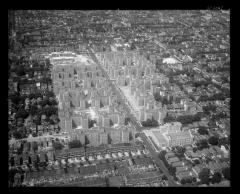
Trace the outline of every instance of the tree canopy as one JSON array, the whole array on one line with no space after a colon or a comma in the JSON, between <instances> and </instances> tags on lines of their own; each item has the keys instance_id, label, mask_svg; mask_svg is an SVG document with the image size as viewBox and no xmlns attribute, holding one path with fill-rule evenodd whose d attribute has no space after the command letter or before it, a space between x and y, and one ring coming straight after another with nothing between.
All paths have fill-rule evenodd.
<instances>
[{"instance_id":1,"label":"tree canopy","mask_svg":"<svg viewBox=\"0 0 240 194\"><path fill-rule=\"evenodd\" d=\"M220 183L222 179L222 176L220 172L215 172L217 173L214 173L212 178L211 179L212 184L216 183Z\"/></svg>"},{"instance_id":2,"label":"tree canopy","mask_svg":"<svg viewBox=\"0 0 240 194\"><path fill-rule=\"evenodd\" d=\"M70 142L69 143L69 148L78 148L82 147L82 145L80 141L78 140L74 140Z\"/></svg>"},{"instance_id":3,"label":"tree canopy","mask_svg":"<svg viewBox=\"0 0 240 194\"><path fill-rule=\"evenodd\" d=\"M223 169L222 172L223 175L225 179L230 180L230 169L231 168L227 167Z\"/></svg>"},{"instance_id":4,"label":"tree canopy","mask_svg":"<svg viewBox=\"0 0 240 194\"><path fill-rule=\"evenodd\" d=\"M202 184L209 184L210 176L210 169L206 168L203 168L201 172L199 174L199 179L200 179Z\"/></svg>"},{"instance_id":5,"label":"tree canopy","mask_svg":"<svg viewBox=\"0 0 240 194\"><path fill-rule=\"evenodd\" d=\"M200 126L198 130L198 133L201 135L208 135L209 133L206 127L204 127Z\"/></svg>"},{"instance_id":6,"label":"tree canopy","mask_svg":"<svg viewBox=\"0 0 240 194\"><path fill-rule=\"evenodd\" d=\"M158 120L157 122L154 118L150 119L147 119L147 121L143 121L141 124L143 125L141 126L148 127L155 127L159 126Z\"/></svg>"},{"instance_id":7,"label":"tree canopy","mask_svg":"<svg viewBox=\"0 0 240 194\"><path fill-rule=\"evenodd\" d=\"M209 148L208 141L204 139L202 140L201 140L196 143L197 147L197 149L201 150L207 148Z\"/></svg>"},{"instance_id":8,"label":"tree canopy","mask_svg":"<svg viewBox=\"0 0 240 194\"><path fill-rule=\"evenodd\" d=\"M125 120L125 125L129 125L127 124L132 120L128 117L126 117Z\"/></svg>"},{"instance_id":9,"label":"tree canopy","mask_svg":"<svg viewBox=\"0 0 240 194\"><path fill-rule=\"evenodd\" d=\"M210 105L206 106L203 106L202 108L205 114L209 115L210 113L211 112L209 111L214 112L216 111L217 107L216 105Z\"/></svg>"},{"instance_id":10,"label":"tree canopy","mask_svg":"<svg viewBox=\"0 0 240 194\"><path fill-rule=\"evenodd\" d=\"M219 146L224 145L229 145L230 144L230 140L229 137L223 137L219 139L218 144Z\"/></svg>"},{"instance_id":11,"label":"tree canopy","mask_svg":"<svg viewBox=\"0 0 240 194\"><path fill-rule=\"evenodd\" d=\"M208 140L209 144L214 145L218 145L219 139L219 138L215 136L211 136Z\"/></svg>"},{"instance_id":12,"label":"tree canopy","mask_svg":"<svg viewBox=\"0 0 240 194\"><path fill-rule=\"evenodd\" d=\"M16 119L21 118L26 119L29 115L27 111L23 108L20 108L15 115L15 117Z\"/></svg>"},{"instance_id":13,"label":"tree canopy","mask_svg":"<svg viewBox=\"0 0 240 194\"><path fill-rule=\"evenodd\" d=\"M14 72L18 75L16 76L21 76L25 75L25 70L23 66L21 65L20 65L16 68L16 72Z\"/></svg>"},{"instance_id":14,"label":"tree canopy","mask_svg":"<svg viewBox=\"0 0 240 194\"><path fill-rule=\"evenodd\" d=\"M173 122L177 121L175 120L177 119L168 115L163 119L164 123Z\"/></svg>"},{"instance_id":15,"label":"tree canopy","mask_svg":"<svg viewBox=\"0 0 240 194\"><path fill-rule=\"evenodd\" d=\"M201 119L201 115L197 113L198 114L192 115L182 115L178 117L177 116L177 121L182 123L183 124L190 124L194 122L199 122Z\"/></svg>"},{"instance_id":16,"label":"tree canopy","mask_svg":"<svg viewBox=\"0 0 240 194\"><path fill-rule=\"evenodd\" d=\"M56 150L62 150L63 146L64 147L59 141L55 141L53 144L53 148Z\"/></svg>"}]
</instances>

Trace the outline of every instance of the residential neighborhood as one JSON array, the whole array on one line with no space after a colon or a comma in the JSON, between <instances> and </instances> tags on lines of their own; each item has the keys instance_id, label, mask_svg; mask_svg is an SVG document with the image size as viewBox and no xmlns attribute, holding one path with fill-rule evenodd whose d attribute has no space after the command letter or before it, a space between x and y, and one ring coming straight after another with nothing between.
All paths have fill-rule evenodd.
<instances>
[{"instance_id":1,"label":"residential neighborhood","mask_svg":"<svg viewBox=\"0 0 240 194\"><path fill-rule=\"evenodd\" d=\"M230 10L8 10L8 139L9 187L184 187L223 187L230 186L230 19Z\"/></svg>"}]
</instances>

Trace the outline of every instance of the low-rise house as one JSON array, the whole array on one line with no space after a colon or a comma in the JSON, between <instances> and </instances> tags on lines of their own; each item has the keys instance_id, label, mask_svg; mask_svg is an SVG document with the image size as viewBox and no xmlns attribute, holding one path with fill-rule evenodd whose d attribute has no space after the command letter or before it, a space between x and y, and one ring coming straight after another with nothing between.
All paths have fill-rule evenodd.
<instances>
[{"instance_id":1,"label":"low-rise house","mask_svg":"<svg viewBox=\"0 0 240 194\"><path fill-rule=\"evenodd\" d=\"M214 77L216 78L212 78L212 82L217 83L215 84L221 85L222 83L222 79L219 77Z\"/></svg>"},{"instance_id":2,"label":"low-rise house","mask_svg":"<svg viewBox=\"0 0 240 194\"><path fill-rule=\"evenodd\" d=\"M216 152L217 156L220 157L222 156L223 152L218 146L213 146L213 148Z\"/></svg>"},{"instance_id":3,"label":"low-rise house","mask_svg":"<svg viewBox=\"0 0 240 194\"><path fill-rule=\"evenodd\" d=\"M211 173L214 174L216 172L220 172L221 170L221 166L217 163L212 161L208 163L207 167L209 168Z\"/></svg>"},{"instance_id":4,"label":"low-rise house","mask_svg":"<svg viewBox=\"0 0 240 194\"><path fill-rule=\"evenodd\" d=\"M216 151L211 147L208 149L211 154L215 155L216 153Z\"/></svg>"},{"instance_id":5,"label":"low-rise house","mask_svg":"<svg viewBox=\"0 0 240 194\"><path fill-rule=\"evenodd\" d=\"M185 157L190 158L194 158L192 159L197 158L201 157L200 153L199 152L195 152L195 153L191 150L189 150L184 153Z\"/></svg>"},{"instance_id":6,"label":"low-rise house","mask_svg":"<svg viewBox=\"0 0 240 194\"><path fill-rule=\"evenodd\" d=\"M192 170L198 177L199 174L205 166L206 165L200 164L195 166L192 168Z\"/></svg>"},{"instance_id":7,"label":"low-rise house","mask_svg":"<svg viewBox=\"0 0 240 194\"><path fill-rule=\"evenodd\" d=\"M179 174L180 172L187 171L189 169L185 166L179 166L181 167L176 167L176 174Z\"/></svg>"},{"instance_id":8,"label":"low-rise house","mask_svg":"<svg viewBox=\"0 0 240 194\"><path fill-rule=\"evenodd\" d=\"M222 169L229 167L229 164L228 163L224 161L225 162L219 163Z\"/></svg>"},{"instance_id":9,"label":"low-rise house","mask_svg":"<svg viewBox=\"0 0 240 194\"><path fill-rule=\"evenodd\" d=\"M167 161L170 165L175 162L178 162L179 160L179 158L175 157L171 157L173 158L169 158Z\"/></svg>"},{"instance_id":10,"label":"low-rise house","mask_svg":"<svg viewBox=\"0 0 240 194\"><path fill-rule=\"evenodd\" d=\"M175 157L175 154L172 152L167 152L165 156L166 160L167 160L172 157Z\"/></svg>"},{"instance_id":11,"label":"low-rise house","mask_svg":"<svg viewBox=\"0 0 240 194\"><path fill-rule=\"evenodd\" d=\"M184 166L184 162L180 161L172 163L172 166L175 167L180 167Z\"/></svg>"},{"instance_id":12,"label":"low-rise house","mask_svg":"<svg viewBox=\"0 0 240 194\"><path fill-rule=\"evenodd\" d=\"M180 173L176 175L179 180L182 181L180 180L185 179L191 177L191 175L190 171L184 171L180 172Z\"/></svg>"}]
</instances>

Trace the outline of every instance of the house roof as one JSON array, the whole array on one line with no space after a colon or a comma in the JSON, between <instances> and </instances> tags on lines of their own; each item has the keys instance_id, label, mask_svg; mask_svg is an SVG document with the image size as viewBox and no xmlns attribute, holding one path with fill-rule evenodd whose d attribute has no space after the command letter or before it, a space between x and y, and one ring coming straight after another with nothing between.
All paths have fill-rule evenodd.
<instances>
[{"instance_id":1,"label":"house roof","mask_svg":"<svg viewBox=\"0 0 240 194\"><path fill-rule=\"evenodd\" d=\"M183 166L183 162L181 161L177 161L179 162L173 162L172 165L173 166L177 167L178 165L178 167Z\"/></svg>"},{"instance_id":2,"label":"house roof","mask_svg":"<svg viewBox=\"0 0 240 194\"><path fill-rule=\"evenodd\" d=\"M169 162L171 163L179 161L179 158L175 157L171 157L173 158L169 158L168 161Z\"/></svg>"}]
</instances>

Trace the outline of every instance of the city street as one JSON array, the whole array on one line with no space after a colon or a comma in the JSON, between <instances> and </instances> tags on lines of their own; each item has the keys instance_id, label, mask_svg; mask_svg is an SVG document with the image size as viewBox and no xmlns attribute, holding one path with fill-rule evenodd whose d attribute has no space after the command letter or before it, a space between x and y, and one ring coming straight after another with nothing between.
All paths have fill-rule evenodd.
<instances>
[{"instance_id":1,"label":"city street","mask_svg":"<svg viewBox=\"0 0 240 194\"><path fill-rule=\"evenodd\" d=\"M140 136L144 142L144 143L147 147L147 148L150 152L156 163L168 178L169 184L169 186L178 186L174 181L167 169L163 163L158 156L158 154L152 147L152 146L143 132L141 134L142 128L136 118L131 112L131 110L126 103L124 99L119 91L116 87L111 81L108 75L99 62L95 55L89 47L87 47L88 50L92 58L96 64L98 64L105 76L109 81L110 85L112 89L117 95L119 100L120 100L132 122L136 129L140 132Z\"/></svg>"}]
</instances>

